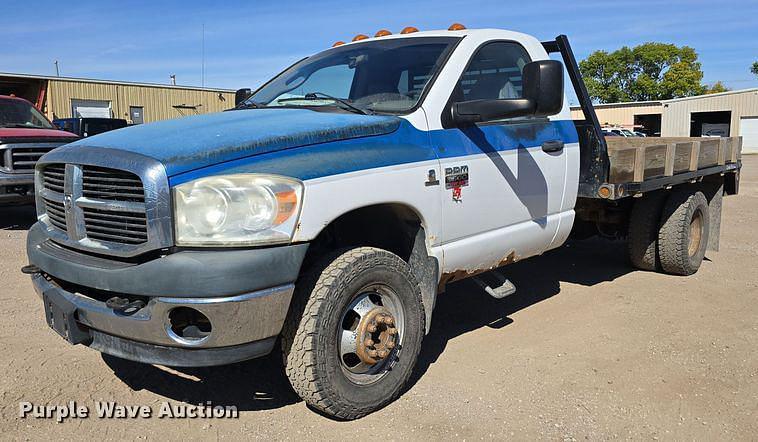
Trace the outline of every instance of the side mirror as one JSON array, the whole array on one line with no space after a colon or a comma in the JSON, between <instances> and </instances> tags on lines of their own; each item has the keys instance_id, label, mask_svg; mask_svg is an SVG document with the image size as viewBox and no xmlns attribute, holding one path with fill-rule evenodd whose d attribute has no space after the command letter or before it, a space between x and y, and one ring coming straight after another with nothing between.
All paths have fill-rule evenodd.
<instances>
[{"instance_id":1,"label":"side mirror","mask_svg":"<svg viewBox=\"0 0 758 442\"><path fill-rule=\"evenodd\" d=\"M553 60L543 60L530 63L524 66L523 75L523 90L524 96L536 101L536 105L534 116L540 117L554 115L560 112L563 106L564 92L564 81L563 66L561 62Z\"/></svg>"},{"instance_id":2,"label":"side mirror","mask_svg":"<svg viewBox=\"0 0 758 442\"><path fill-rule=\"evenodd\" d=\"M525 116L547 116L556 114L562 109L564 92L563 75L563 67L560 62L552 60L541 60L526 64L522 72L523 98L508 99L475 100L456 103L452 105L453 120L460 124L469 124Z\"/></svg>"},{"instance_id":3,"label":"side mirror","mask_svg":"<svg viewBox=\"0 0 758 442\"><path fill-rule=\"evenodd\" d=\"M235 106L237 106L244 101L249 98L252 94L252 90L249 88L241 88L243 89L238 89L235 93Z\"/></svg>"}]
</instances>

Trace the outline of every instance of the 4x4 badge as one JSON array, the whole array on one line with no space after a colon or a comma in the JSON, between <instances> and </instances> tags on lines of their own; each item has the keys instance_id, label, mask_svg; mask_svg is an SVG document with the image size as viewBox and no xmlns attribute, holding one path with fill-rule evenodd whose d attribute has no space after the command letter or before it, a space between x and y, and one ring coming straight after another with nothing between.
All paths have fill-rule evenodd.
<instances>
[{"instance_id":1,"label":"4x4 badge","mask_svg":"<svg viewBox=\"0 0 758 442\"><path fill-rule=\"evenodd\" d=\"M425 182L425 186L429 187L430 186L434 186L439 185L439 181L436 177L436 171L433 169L429 169L428 174L427 181Z\"/></svg>"}]
</instances>

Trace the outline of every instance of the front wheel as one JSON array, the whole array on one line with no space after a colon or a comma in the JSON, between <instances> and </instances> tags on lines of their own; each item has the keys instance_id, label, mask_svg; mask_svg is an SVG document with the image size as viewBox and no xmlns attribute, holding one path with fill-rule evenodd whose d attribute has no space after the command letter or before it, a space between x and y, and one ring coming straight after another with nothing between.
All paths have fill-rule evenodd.
<instances>
[{"instance_id":1,"label":"front wheel","mask_svg":"<svg viewBox=\"0 0 758 442\"><path fill-rule=\"evenodd\" d=\"M298 283L291 311L282 333L282 344L285 368L292 387L307 404L329 415L343 419L356 419L383 407L399 396L411 374L419 353L424 331L424 311L419 287L408 264L399 257L387 251L375 248L361 247L346 251L333 259L318 265Z\"/></svg>"}]
</instances>

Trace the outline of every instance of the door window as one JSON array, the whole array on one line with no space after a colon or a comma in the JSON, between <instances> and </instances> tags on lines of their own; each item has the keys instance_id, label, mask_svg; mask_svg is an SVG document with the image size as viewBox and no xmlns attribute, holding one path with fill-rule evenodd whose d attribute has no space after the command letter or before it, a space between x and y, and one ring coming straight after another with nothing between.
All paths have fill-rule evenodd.
<instances>
[{"instance_id":1,"label":"door window","mask_svg":"<svg viewBox=\"0 0 758 442\"><path fill-rule=\"evenodd\" d=\"M524 66L531 61L529 55L521 45L511 42L491 42L480 48L472 58L470 63L460 80L456 92L457 96L455 101L464 101L486 99L508 99L519 98L523 97L522 74Z\"/></svg>"}]
</instances>

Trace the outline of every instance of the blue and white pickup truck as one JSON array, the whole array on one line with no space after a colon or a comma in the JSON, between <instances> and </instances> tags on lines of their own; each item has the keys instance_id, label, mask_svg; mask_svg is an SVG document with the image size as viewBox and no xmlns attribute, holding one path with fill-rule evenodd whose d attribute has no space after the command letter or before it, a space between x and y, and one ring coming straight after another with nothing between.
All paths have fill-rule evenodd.
<instances>
[{"instance_id":1,"label":"blue and white pickup truck","mask_svg":"<svg viewBox=\"0 0 758 442\"><path fill-rule=\"evenodd\" d=\"M144 125L82 139L45 155L36 166L37 221L28 234L28 273L44 303L48 325L69 341L129 360L173 366L204 366L224 364L267 355L279 341L287 374L295 391L311 406L342 419L359 418L389 403L403 391L430 325L436 297L450 281L473 276L491 296L504 297L516 291L509 281L487 282L482 272L558 248L572 234L628 237L630 259L636 267L684 275L696 272L708 246L717 247L722 195L737 193L740 162L739 139L640 139L613 146L604 139L565 35L544 43L531 36L502 30L468 30L456 25L449 30L422 32L409 28L396 35L361 36L295 63L228 111ZM564 74L569 74L587 119L572 122L564 92ZM552 52L561 56L564 62L549 59Z\"/></svg>"}]
</instances>

